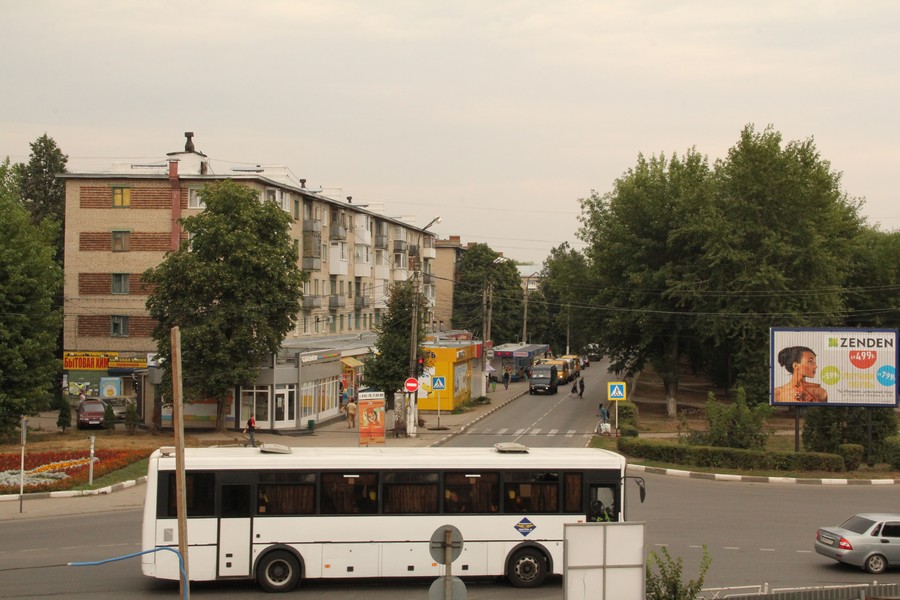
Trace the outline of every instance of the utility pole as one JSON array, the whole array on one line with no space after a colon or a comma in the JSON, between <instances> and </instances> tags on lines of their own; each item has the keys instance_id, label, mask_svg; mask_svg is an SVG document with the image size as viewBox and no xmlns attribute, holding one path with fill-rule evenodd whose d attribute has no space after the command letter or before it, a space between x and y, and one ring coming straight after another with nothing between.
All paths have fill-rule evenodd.
<instances>
[{"instance_id":1,"label":"utility pole","mask_svg":"<svg viewBox=\"0 0 900 600\"><path fill-rule=\"evenodd\" d=\"M188 544L186 502L186 482L184 458L184 433L182 379L181 344L180 328L176 326L171 329L170 338L172 359L173 395L173 421L175 440L176 475L175 479L176 495L176 507L179 551L183 562L185 577L180 580L180 590L183 598L189 598L189 583Z\"/></svg>"}]
</instances>

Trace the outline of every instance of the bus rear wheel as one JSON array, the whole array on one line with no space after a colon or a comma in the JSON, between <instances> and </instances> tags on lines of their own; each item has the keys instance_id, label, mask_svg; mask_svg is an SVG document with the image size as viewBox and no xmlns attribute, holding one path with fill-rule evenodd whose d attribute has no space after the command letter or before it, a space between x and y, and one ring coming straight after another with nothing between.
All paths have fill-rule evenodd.
<instances>
[{"instance_id":1,"label":"bus rear wheel","mask_svg":"<svg viewBox=\"0 0 900 600\"><path fill-rule=\"evenodd\" d=\"M548 571L548 566L546 557L538 549L526 548L515 553L510 560L508 572L509 581L516 587L523 588L531 588L540 586L546 578Z\"/></svg>"},{"instance_id":2,"label":"bus rear wheel","mask_svg":"<svg viewBox=\"0 0 900 600\"><path fill-rule=\"evenodd\" d=\"M260 586L267 592L287 592L294 588L299 581L301 568L298 559L288 551L275 551L266 555L259 565L257 572L257 580Z\"/></svg>"}]
</instances>

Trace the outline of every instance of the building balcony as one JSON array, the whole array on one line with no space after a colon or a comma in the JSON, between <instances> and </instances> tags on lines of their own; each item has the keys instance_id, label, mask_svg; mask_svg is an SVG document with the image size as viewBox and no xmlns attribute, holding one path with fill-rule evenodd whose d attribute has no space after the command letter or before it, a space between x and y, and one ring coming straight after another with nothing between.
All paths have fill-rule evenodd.
<instances>
[{"instance_id":1,"label":"building balcony","mask_svg":"<svg viewBox=\"0 0 900 600\"><path fill-rule=\"evenodd\" d=\"M304 256L302 259L302 269L308 271L316 271L321 270L322 266L321 258L315 257L308 257Z\"/></svg>"},{"instance_id":2,"label":"building balcony","mask_svg":"<svg viewBox=\"0 0 900 600\"><path fill-rule=\"evenodd\" d=\"M393 245L393 250L396 254L396 252L403 253L407 252L408 246L408 242L404 240L394 240Z\"/></svg>"},{"instance_id":3,"label":"building balcony","mask_svg":"<svg viewBox=\"0 0 900 600\"><path fill-rule=\"evenodd\" d=\"M372 305L372 301L371 297L365 296L356 296L354 300L354 306L355 310L359 310L363 309L368 308Z\"/></svg>"},{"instance_id":4,"label":"building balcony","mask_svg":"<svg viewBox=\"0 0 900 600\"><path fill-rule=\"evenodd\" d=\"M317 295L304 295L303 297L302 308L307 310L312 309L321 308L322 304L322 297Z\"/></svg>"},{"instance_id":5,"label":"building balcony","mask_svg":"<svg viewBox=\"0 0 900 600\"><path fill-rule=\"evenodd\" d=\"M315 232L320 233L322 229L322 220L303 220L303 232Z\"/></svg>"},{"instance_id":6,"label":"building balcony","mask_svg":"<svg viewBox=\"0 0 900 600\"><path fill-rule=\"evenodd\" d=\"M334 240L340 240L345 241L347 238L347 228L341 224L332 223L329 229L329 239Z\"/></svg>"},{"instance_id":7,"label":"building balcony","mask_svg":"<svg viewBox=\"0 0 900 600\"><path fill-rule=\"evenodd\" d=\"M375 237L375 247L379 249L388 249L388 235L384 234L377 234L373 237Z\"/></svg>"},{"instance_id":8,"label":"building balcony","mask_svg":"<svg viewBox=\"0 0 900 600\"><path fill-rule=\"evenodd\" d=\"M346 297L341 295L329 295L329 310L335 310L343 308L346 306Z\"/></svg>"}]
</instances>

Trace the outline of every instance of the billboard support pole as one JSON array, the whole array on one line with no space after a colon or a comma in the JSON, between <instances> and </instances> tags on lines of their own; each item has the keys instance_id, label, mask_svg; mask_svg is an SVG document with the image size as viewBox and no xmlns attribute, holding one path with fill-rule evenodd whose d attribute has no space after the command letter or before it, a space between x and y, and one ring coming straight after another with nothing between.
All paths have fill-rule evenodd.
<instances>
[{"instance_id":1,"label":"billboard support pole","mask_svg":"<svg viewBox=\"0 0 900 600\"><path fill-rule=\"evenodd\" d=\"M872 415L873 407L867 407L866 413L867 415L867 441L868 445L867 454L867 463L870 468L874 467L874 461L872 439Z\"/></svg>"},{"instance_id":2,"label":"billboard support pole","mask_svg":"<svg viewBox=\"0 0 900 600\"><path fill-rule=\"evenodd\" d=\"M795 406L794 417L795 415L795 421L794 425L795 433L795 452L800 452L800 418L801 406Z\"/></svg>"}]
</instances>

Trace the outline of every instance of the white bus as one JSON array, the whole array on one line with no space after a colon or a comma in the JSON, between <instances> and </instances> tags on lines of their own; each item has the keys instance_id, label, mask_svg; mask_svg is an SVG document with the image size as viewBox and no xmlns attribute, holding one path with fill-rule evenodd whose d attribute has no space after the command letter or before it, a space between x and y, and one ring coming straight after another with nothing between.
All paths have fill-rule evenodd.
<instances>
[{"instance_id":1,"label":"white bus","mask_svg":"<svg viewBox=\"0 0 900 600\"><path fill-rule=\"evenodd\" d=\"M454 525L463 536L463 551L453 564L453 573L462 576L505 576L518 587L536 587L551 573L561 574L563 563L563 523L624 520L625 458L612 452L593 449L529 449L515 443L488 448L287 448L282 445L258 448L202 448L185 450L185 463L189 578L193 581L254 579L268 592L286 592L304 578L438 577L445 568L431 558L430 539L444 525ZM142 549L178 548L174 448L161 448L150 456L142 530ZM180 573L177 555L171 552L150 552L142 556L143 575L177 581ZM643 480L637 478L643 500Z\"/></svg>"}]
</instances>

